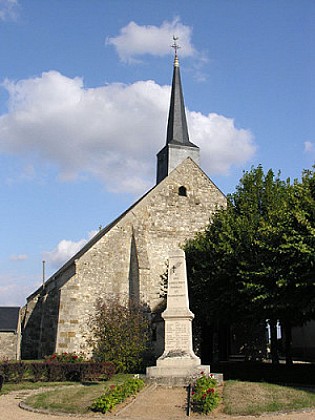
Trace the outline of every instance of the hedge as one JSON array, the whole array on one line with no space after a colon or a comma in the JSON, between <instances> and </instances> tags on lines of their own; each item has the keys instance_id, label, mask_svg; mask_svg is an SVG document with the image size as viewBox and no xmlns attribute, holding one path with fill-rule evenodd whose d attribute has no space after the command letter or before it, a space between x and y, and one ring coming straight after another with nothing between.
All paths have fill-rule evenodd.
<instances>
[{"instance_id":1,"label":"hedge","mask_svg":"<svg viewBox=\"0 0 315 420\"><path fill-rule=\"evenodd\" d=\"M106 380L110 379L115 374L115 366L109 362L86 362L74 363L52 362L8 362L0 362L0 373L3 377L5 382L13 382L18 383L22 381L29 380L34 382L43 381L51 382L64 381L79 381L83 382L87 381Z\"/></svg>"}]
</instances>

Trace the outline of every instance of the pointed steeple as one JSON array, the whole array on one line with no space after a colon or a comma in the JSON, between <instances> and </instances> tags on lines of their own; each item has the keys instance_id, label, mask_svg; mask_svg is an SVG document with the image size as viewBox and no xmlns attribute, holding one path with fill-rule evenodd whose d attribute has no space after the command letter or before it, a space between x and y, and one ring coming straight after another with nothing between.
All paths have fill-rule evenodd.
<instances>
[{"instance_id":1,"label":"pointed steeple","mask_svg":"<svg viewBox=\"0 0 315 420\"><path fill-rule=\"evenodd\" d=\"M190 141L188 131L182 86L181 82L179 62L177 52L180 47L178 46L176 42L178 38L173 37L174 43L172 46L175 51L173 74L171 96L168 120L166 145L157 155L158 162L157 167L157 184L163 179L177 166L186 158L189 156L199 164L199 148Z\"/></svg>"},{"instance_id":2,"label":"pointed steeple","mask_svg":"<svg viewBox=\"0 0 315 420\"><path fill-rule=\"evenodd\" d=\"M175 51L173 74L171 96L169 113L167 131L167 137L166 144L172 143L176 144L189 145L195 147L189 140L188 130L186 117L184 101L182 86L181 82L180 69L177 51L179 47L176 42L176 38L174 36L174 43L172 47L176 50Z\"/></svg>"}]
</instances>

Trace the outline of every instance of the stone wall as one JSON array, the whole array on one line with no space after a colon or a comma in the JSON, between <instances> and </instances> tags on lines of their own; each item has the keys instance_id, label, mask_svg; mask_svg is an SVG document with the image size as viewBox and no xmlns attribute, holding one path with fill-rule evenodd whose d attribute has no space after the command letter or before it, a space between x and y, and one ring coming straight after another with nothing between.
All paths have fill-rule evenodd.
<instances>
[{"instance_id":1,"label":"stone wall","mask_svg":"<svg viewBox=\"0 0 315 420\"><path fill-rule=\"evenodd\" d=\"M176 248L206 226L212 213L218 208L226 205L226 198L192 160L188 158L167 177L150 191L114 223L110 229L105 229L103 234L80 254L76 258L68 272L59 274L64 278L56 287L59 291L59 297L48 298L51 316L51 320L58 321L58 326L41 328L41 334L36 338L41 341L42 355L47 351L43 343L53 342L57 352L89 351L90 319L94 312L97 299L105 299L112 295L119 296L124 300L129 297L134 298L148 306L152 312L160 305L161 276L166 270L169 251ZM55 338L50 337L52 329ZM178 191L183 186L181 195Z\"/></svg>"},{"instance_id":2,"label":"stone wall","mask_svg":"<svg viewBox=\"0 0 315 420\"><path fill-rule=\"evenodd\" d=\"M59 319L60 295L60 290L74 274L75 265L71 265L66 269L62 269L43 287L39 289L28 298L27 303L22 309L22 359L34 359L41 358L46 355L50 355L56 351L57 336Z\"/></svg>"},{"instance_id":3,"label":"stone wall","mask_svg":"<svg viewBox=\"0 0 315 420\"><path fill-rule=\"evenodd\" d=\"M42 300L40 299L40 295L41 294L37 293L29 299L27 303L22 309L22 344L21 355L22 359L37 359L39 355L39 346L41 330L42 306Z\"/></svg>"},{"instance_id":4,"label":"stone wall","mask_svg":"<svg viewBox=\"0 0 315 420\"><path fill-rule=\"evenodd\" d=\"M3 359L15 360L19 359L19 334L14 332L0 332L0 360Z\"/></svg>"}]
</instances>

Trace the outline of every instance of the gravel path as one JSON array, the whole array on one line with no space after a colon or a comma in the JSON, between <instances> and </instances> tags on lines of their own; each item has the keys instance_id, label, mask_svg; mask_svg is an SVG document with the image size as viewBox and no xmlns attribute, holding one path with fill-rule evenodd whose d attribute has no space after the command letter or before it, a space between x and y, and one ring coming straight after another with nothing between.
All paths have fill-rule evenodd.
<instances>
[{"instance_id":1,"label":"gravel path","mask_svg":"<svg viewBox=\"0 0 315 420\"><path fill-rule=\"evenodd\" d=\"M21 409L19 405L32 391L20 391L0 396L0 418L4 420L68 420L72 418L79 420L90 420L102 418L106 420L114 419L133 420L137 419L158 420L180 420L188 419L185 412L186 392L184 388L168 388L158 387L152 385L142 392L133 400L127 405L113 415L104 415L92 413L84 416L80 415L54 415L29 411ZM259 417L263 420L315 420L315 411L306 411L301 412L288 413L281 413L277 415L265 415ZM251 416L227 416L218 411L208 416L202 416L192 413L191 416L194 420L206 418L212 419L241 420L257 419L257 417Z\"/></svg>"}]
</instances>

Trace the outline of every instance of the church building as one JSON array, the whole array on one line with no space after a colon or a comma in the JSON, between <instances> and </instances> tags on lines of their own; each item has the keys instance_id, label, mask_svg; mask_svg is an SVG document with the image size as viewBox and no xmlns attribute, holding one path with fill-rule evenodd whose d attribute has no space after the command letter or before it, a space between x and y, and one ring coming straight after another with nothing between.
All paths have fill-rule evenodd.
<instances>
[{"instance_id":1,"label":"church building","mask_svg":"<svg viewBox=\"0 0 315 420\"><path fill-rule=\"evenodd\" d=\"M144 305L154 314L161 303L161 276L165 273L168 256L171 250L184 244L186 240L205 228L212 214L219 208L226 206L226 197L199 167L199 149L189 138L176 44L166 142L165 145L157 155L157 178L156 185L106 227L101 230L75 255L68 261L37 290L27 298L27 302L22 311L22 359L36 359L57 352L90 352L88 341L90 336L89 320L94 311L97 300L112 297L131 298Z\"/></svg>"}]
</instances>

